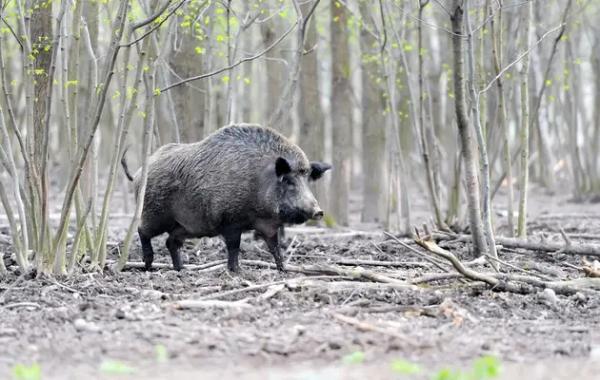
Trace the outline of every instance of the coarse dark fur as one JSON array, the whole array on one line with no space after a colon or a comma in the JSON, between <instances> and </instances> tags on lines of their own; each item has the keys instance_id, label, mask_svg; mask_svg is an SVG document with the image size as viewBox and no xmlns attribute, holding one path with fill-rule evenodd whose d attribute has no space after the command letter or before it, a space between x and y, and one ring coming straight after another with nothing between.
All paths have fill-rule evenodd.
<instances>
[{"instance_id":1,"label":"coarse dark fur","mask_svg":"<svg viewBox=\"0 0 600 380\"><path fill-rule=\"evenodd\" d=\"M279 228L286 224L298 224L312 218L320 218L323 214L308 186L308 181L320 178L332 166L318 162L310 163L302 150L279 133L269 128L246 124L239 124L221 128L200 142L188 144L167 144L158 149L149 159L148 177L139 232L146 269L150 269L153 261L152 238L166 232L170 235L165 243L170 252L175 270L180 270L182 266L179 250L186 238L223 235L228 251L228 270L235 272L239 270L239 248L242 231L254 230L265 240L275 260L278 270L284 270L279 248ZM140 186L141 168L132 179L123 156L122 164L128 178L134 181L136 195Z\"/></svg>"}]
</instances>

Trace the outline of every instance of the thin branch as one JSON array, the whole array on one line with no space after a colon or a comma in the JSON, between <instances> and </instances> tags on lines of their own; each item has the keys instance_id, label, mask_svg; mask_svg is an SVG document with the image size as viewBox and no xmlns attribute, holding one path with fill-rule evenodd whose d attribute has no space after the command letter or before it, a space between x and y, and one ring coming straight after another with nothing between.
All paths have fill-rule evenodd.
<instances>
[{"instance_id":1,"label":"thin branch","mask_svg":"<svg viewBox=\"0 0 600 380\"><path fill-rule=\"evenodd\" d=\"M24 50L24 46L21 40L17 35L13 28L12 27L6 20L3 16L0 15L0 18L8 28L15 39L20 46L20 50L22 51Z\"/></svg>"},{"instance_id":2,"label":"thin branch","mask_svg":"<svg viewBox=\"0 0 600 380\"><path fill-rule=\"evenodd\" d=\"M525 57L545 39L549 35L558 30L562 28L564 24L562 23L557 26L549 30L545 33L533 44L524 52L519 55L516 59L500 71L480 92L479 90L478 96L488 91L497 80L504 75L504 73L510 69L513 66L519 62Z\"/></svg>"},{"instance_id":3,"label":"thin branch","mask_svg":"<svg viewBox=\"0 0 600 380\"><path fill-rule=\"evenodd\" d=\"M203 79L217 75L223 72L228 71L240 65L245 62L253 61L261 57L270 51L287 37L298 25L298 20L292 26L268 47L252 56L243 58L232 64L212 71L211 72L188 78L172 84L159 90L162 92L167 91L173 88L189 82Z\"/></svg>"}]
</instances>

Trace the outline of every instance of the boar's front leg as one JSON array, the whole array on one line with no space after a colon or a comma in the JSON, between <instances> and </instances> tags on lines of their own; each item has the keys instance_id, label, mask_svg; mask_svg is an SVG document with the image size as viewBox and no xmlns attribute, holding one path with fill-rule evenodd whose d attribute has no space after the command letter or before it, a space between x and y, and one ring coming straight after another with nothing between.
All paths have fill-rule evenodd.
<instances>
[{"instance_id":1,"label":"boar's front leg","mask_svg":"<svg viewBox=\"0 0 600 380\"><path fill-rule=\"evenodd\" d=\"M228 261L227 266L229 271L235 273L240 273L239 256L241 236L241 231L233 230L232 231L228 231L223 234L224 239L227 247L228 255Z\"/></svg>"},{"instance_id":2,"label":"boar's front leg","mask_svg":"<svg viewBox=\"0 0 600 380\"><path fill-rule=\"evenodd\" d=\"M185 230L178 228L169 233L169 236L166 242L166 245L170 253L172 260L173 268L177 271L182 271L183 267L181 260L181 256L179 250L183 245L185 238Z\"/></svg>"},{"instance_id":3,"label":"boar's front leg","mask_svg":"<svg viewBox=\"0 0 600 380\"><path fill-rule=\"evenodd\" d=\"M285 271L285 269L280 251L280 240L279 233L277 230L273 236L264 236L264 239L271 253L274 258L278 271L283 272Z\"/></svg>"}]
</instances>

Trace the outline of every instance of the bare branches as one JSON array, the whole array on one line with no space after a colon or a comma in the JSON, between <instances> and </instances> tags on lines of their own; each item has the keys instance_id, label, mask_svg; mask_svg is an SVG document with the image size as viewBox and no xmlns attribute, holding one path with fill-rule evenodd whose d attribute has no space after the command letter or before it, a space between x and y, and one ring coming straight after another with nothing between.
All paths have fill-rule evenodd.
<instances>
[{"instance_id":1,"label":"bare branches","mask_svg":"<svg viewBox=\"0 0 600 380\"><path fill-rule=\"evenodd\" d=\"M502 69L483 89L479 91L479 94L486 92L493 86L496 81L515 65L521 61L524 58L529 55L531 51L535 49L543 40L551 34L557 31L562 29L564 24L561 23L553 28L544 33L540 38L525 51L520 54L516 59Z\"/></svg>"},{"instance_id":2,"label":"bare branches","mask_svg":"<svg viewBox=\"0 0 600 380\"><path fill-rule=\"evenodd\" d=\"M161 18L159 22L138 38L126 44L121 45L121 47L130 47L136 44L147 37L152 33L162 26L172 15L186 3L190 0L181 0L178 4L169 11L165 16ZM170 4L172 0L168 0L163 6L152 15L147 18L136 23L131 26L131 31L134 31L149 24L159 18L164 12ZM208 2L207 0L202 3L201 7L205 6Z\"/></svg>"},{"instance_id":3,"label":"bare branches","mask_svg":"<svg viewBox=\"0 0 600 380\"><path fill-rule=\"evenodd\" d=\"M303 14L297 0L292 0L297 16L296 25L300 25L297 31L297 47L293 60L290 65L291 69L287 84L280 98L279 104L273 113L270 118L269 125L278 128L285 120L287 114L289 118L289 110L293 103L297 91L301 60L304 50L304 45L306 30L306 26L320 1L321 0L315 0L305 16Z\"/></svg>"},{"instance_id":4,"label":"bare branches","mask_svg":"<svg viewBox=\"0 0 600 380\"><path fill-rule=\"evenodd\" d=\"M243 63L252 61L257 59L263 56L273 49L287 37L296 27L299 24L296 22L289 28L276 40L270 45L266 48L259 52L249 57L242 58L231 65L226 66L212 71L207 73L192 77L184 79L178 82L169 85L165 87L160 89L161 92L167 91L173 88L189 82L195 81L211 77L219 74L223 72L228 71L242 64Z\"/></svg>"}]
</instances>

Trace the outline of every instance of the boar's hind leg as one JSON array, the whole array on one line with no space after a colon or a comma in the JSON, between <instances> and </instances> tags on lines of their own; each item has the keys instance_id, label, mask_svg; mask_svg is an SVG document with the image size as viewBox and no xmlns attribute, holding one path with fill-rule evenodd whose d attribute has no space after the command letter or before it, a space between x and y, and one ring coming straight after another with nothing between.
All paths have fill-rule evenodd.
<instances>
[{"instance_id":1,"label":"boar's hind leg","mask_svg":"<svg viewBox=\"0 0 600 380\"><path fill-rule=\"evenodd\" d=\"M177 229L170 232L167 240L166 245L170 253L172 260L173 267L176 271L180 271L183 268L181 260L181 256L179 251L183 244L185 239L184 235L184 231L181 229Z\"/></svg>"},{"instance_id":2,"label":"boar's hind leg","mask_svg":"<svg viewBox=\"0 0 600 380\"><path fill-rule=\"evenodd\" d=\"M228 255L228 262L227 264L228 270L234 273L240 273L239 255L241 235L241 231L229 231L223 234L223 236L227 247Z\"/></svg>"},{"instance_id":3,"label":"boar's hind leg","mask_svg":"<svg viewBox=\"0 0 600 380\"><path fill-rule=\"evenodd\" d=\"M143 258L145 265L145 270L151 270L153 259L154 254L153 249L151 243L151 239L138 230L139 235L142 248Z\"/></svg>"}]
</instances>

